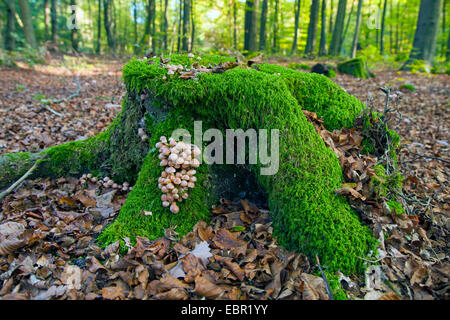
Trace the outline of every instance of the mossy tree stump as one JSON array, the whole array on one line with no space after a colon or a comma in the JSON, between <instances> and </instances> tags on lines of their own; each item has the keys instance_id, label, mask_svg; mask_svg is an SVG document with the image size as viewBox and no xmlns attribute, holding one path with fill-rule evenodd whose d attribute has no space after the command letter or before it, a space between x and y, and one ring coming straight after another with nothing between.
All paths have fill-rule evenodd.
<instances>
[{"instance_id":1,"label":"mossy tree stump","mask_svg":"<svg viewBox=\"0 0 450 320\"><path fill-rule=\"evenodd\" d=\"M366 79L371 77L375 77L374 73L368 68L367 63L365 59L361 57L356 57L358 58L351 59L347 61L340 63L337 66L338 71L342 73L351 75L357 78L359 78Z\"/></svg>"},{"instance_id":2,"label":"mossy tree stump","mask_svg":"<svg viewBox=\"0 0 450 320\"><path fill-rule=\"evenodd\" d=\"M317 254L330 271L340 270L345 273L362 272L365 262L358 257L366 257L375 247L375 240L366 226L362 225L344 197L335 194L335 190L341 187L343 180L342 171L337 157L324 143L303 114L302 109L316 112L329 130L353 126L353 121L362 109L362 103L322 75L298 72L277 65L261 64L254 69L236 67L221 74L207 73L198 74L196 79L180 79L177 75L167 76L167 69L159 67L159 60L154 59L155 63L134 59L125 66L123 71L127 92L122 111L104 133L91 138L50 148L39 154L8 154L0 157L0 189L15 180L28 169L36 158L46 156L33 176L77 176L89 172L101 177L107 175L117 181L136 182L116 220L102 232L98 239L103 245L128 237L144 236L152 239L163 236L165 228L176 225L178 234L186 234L201 219L208 221L211 205L217 201L215 169L203 162L198 169L196 187L190 191L189 198L180 204L180 212L175 215L161 205L161 192L157 187L161 169L155 144L162 135L170 136L173 130L183 128L193 133L193 123L197 120L203 121L203 128L234 129L278 129L280 133L280 166L277 174L270 176L259 175L261 165L252 165L251 169L260 185L267 193L276 237L285 247L307 254L311 259ZM202 65L215 64L233 60L232 58L209 55L195 60L184 55L172 55L170 63L190 66L194 61ZM143 143L138 135L138 128L143 128L150 138ZM221 165L221 171L234 170L233 165ZM153 215L143 215L142 211L151 211Z\"/></svg>"}]
</instances>

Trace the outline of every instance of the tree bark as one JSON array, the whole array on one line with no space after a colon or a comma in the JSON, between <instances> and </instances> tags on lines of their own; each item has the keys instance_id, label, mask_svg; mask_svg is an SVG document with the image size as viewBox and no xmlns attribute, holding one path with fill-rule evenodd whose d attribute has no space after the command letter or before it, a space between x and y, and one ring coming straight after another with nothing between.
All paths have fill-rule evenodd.
<instances>
[{"instance_id":1,"label":"tree bark","mask_svg":"<svg viewBox=\"0 0 450 320\"><path fill-rule=\"evenodd\" d=\"M163 38L163 44L164 50L167 50L168 48L168 23L169 19L168 14L168 0L165 0L164 7L164 19Z\"/></svg>"},{"instance_id":2,"label":"tree bark","mask_svg":"<svg viewBox=\"0 0 450 320\"><path fill-rule=\"evenodd\" d=\"M114 27L114 21L112 18L112 9L113 0L105 0L103 1L104 21L104 25L107 38L108 47L115 53L116 49L116 43L113 31Z\"/></svg>"},{"instance_id":3,"label":"tree bark","mask_svg":"<svg viewBox=\"0 0 450 320\"><path fill-rule=\"evenodd\" d=\"M101 19L102 7L101 9L102 0L98 0L98 7L97 26L97 34L96 49L96 53L99 54L101 53Z\"/></svg>"},{"instance_id":4,"label":"tree bark","mask_svg":"<svg viewBox=\"0 0 450 320\"><path fill-rule=\"evenodd\" d=\"M296 0L295 7L295 18L294 33L294 37L291 52L292 55L296 53L297 49L298 36L299 22L300 13L301 5L301 0Z\"/></svg>"},{"instance_id":5,"label":"tree bark","mask_svg":"<svg viewBox=\"0 0 450 320\"><path fill-rule=\"evenodd\" d=\"M44 0L44 17L45 33L46 39L49 39L50 35L49 18L50 13L49 0Z\"/></svg>"},{"instance_id":6,"label":"tree bark","mask_svg":"<svg viewBox=\"0 0 450 320\"><path fill-rule=\"evenodd\" d=\"M177 52L180 52L181 50L181 30L182 24L183 6L183 0L179 0L179 4L178 27L177 44Z\"/></svg>"},{"instance_id":7,"label":"tree bark","mask_svg":"<svg viewBox=\"0 0 450 320\"><path fill-rule=\"evenodd\" d=\"M56 4L56 0L51 0L50 14L51 26L51 40L56 43L57 39L57 17Z\"/></svg>"},{"instance_id":8,"label":"tree bark","mask_svg":"<svg viewBox=\"0 0 450 320\"><path fill-rule=\"evenodd\" d=\"M273 27L273 36L272 49L272 53L274 53L278 51L278 14L279 0L275 0L274 17L273 22L274 20Z\"/></svg>"},{"instance_id":9,"label":"tree bark","mask_svg":"<svg viewBox=\"0 0 450 320\"><path fill-rule=\"evenodd\" d=\"M7 6L7 11L6 15L7 19L5 37L5 46L6 50L13 51L16 49L16 42L14 36L13 38L13 34L15 31L15 7L14 0L7 0L6 4Z\"/></svg>"},{"instance_id":10,"label":"tree bark","mask_svg":"<svg viewBox=\"0 0 450 320\"><path fill-rule=\"evenodd\" d=\"M330 45L329 54L333 56L337 56L340 52L339 49L343 33L346 10L347 0L339 0L338 9L335 22L334 29Z\"/></svg>"},{"instance_id":11,"label":"tree bark","mask_svg":"<svg viewBox=\"0 0 450 320\"><path fill-rule=\"evenodd\" d=\"M385 52L384 41L385 28L385 24L387 8L387 0L384 0L383 12L382 17L381 27L380 40L380 54L383 56Z\"/></svg>"},{"instance_id":12,"label":"tree bark","mask_svg":"<svg viewBox=\"0 0 450 320\"><path fill-rule=\"evenodd\" d=\"M354 10L354 6L355 0L351 0L352 3L350 13L348 16L347 22L342 36L341 39L339 46L339 53L340 51L341 53L344 42L347 37L349 27L350 23Z\"/></svg>"},{"instance_id":13,"label":"tree bark","mask_svg":"<svg viewBox=\"0 0 450 320\"><path fill-rule=\"evenodd\" d=\"M319 0L312 0L310 12L310 19L308 29L307 42L305 50L305 55L310 55L314 54L315 49L316 45L317 33L317 27L319 14L320 4Z\"/></svg>"},{"instance_id":14,"label":"tree bark","mask_svg":"<svg viewBox=\"0 0 450 320\"><path fill-rule=\"evenodd\" d=\"M26 41L33 49L37 48L36 40L35 35L33 24L33 22L30 5L28 1L29 0L19 0L19 6L22 20L23 24L23 29Z\"/></svg>"},{"instance_id":15,"label":"tree bark","mask_svg":"<svg viewBox=\"0 0 450 320\"><path fill-rule=\"evenodd\" d=\"M263 0L260 18L260 25L259 44L259 50L265 50L266 46L266 26L268 6L268 0Z\"/></svg>"},{"instance_id":16,"label":"tree bark","mask_svg":"<svg viewBox=\"0 0 450 320\"><path fill-rule=\"evenodd\" d=\"M237 27L238 29L237 22L237 7L236 0L234 0L233 3L233 39L234 49L237 50Z\"/></svg>"},{"instance_id":17,"label":"tree bark","mask_svg":"<svg viewBox=\"0 0 450 320\"><path fill-rule=\"evenodd\" d=\"M72 8L71 13L71 20L73 16L73 20L71 21L72 25L71 32L71 41L72 47L74 51L78 52L78 32L76 14L76 10L75 8L77 4L76 5L76 0L71 0L70 5L71 3Z\"/></svg>"},{"instance_id":18,"label":"tree bark","mask_svg":"<svg viewBox=\"0 0 450 320\"><path fill-rule=\"evenodd\" d=\"M153 12L153 4L155 0L148 0L146 7L147 14L144 26L144 33L142 37L140 42L140 46L142 47L146 45L150 46L151 34L152 30L152 26L153 16L152 18Z\"/></svg>"},{"instance_id":19,"label":"tree bark","mask_svg":"<svg viewBox=\"0 0 450 320\"><path fill-rule=\"evenodd\" d=\"M410 59L408 62L415 59L422 60L431 65L433 64L436 46L439 24L439 18L441 10L442 0L421 0L418 20L413 43L413 47L410 53Z\"/></svg>"},{"instance_id":20,"label":"tree bark","mask_svg":"<svg viewBox=\"0 0 450 320\"><path fill-rule=\"evenodd\" d=\"M182 31L183 29L182 38L182 51L189 51L190 49L190 39L189 35L191 30L190 20L191 12L191 0L184 0L183 11L183 26Z\"/></svg>"},{"instance_id":21,"label":"tree bark","mask_svg":"<svg viewBox=\"0 0 450 320\"><path fill-rule=\"evenodd\" d=\"M351 58L355 58L356 56L358 42L360 31L361 22L361 18L362 10L363 0L359 0L358 2L357 17L354 35L352 45L351 54Z\"/></svg>"},{"instance_id":22,"label":"tree bark","mask_svg":"<svg viewBox=\"0 0 450 320\"><path fill-rule=\"evenodd\" d=\"M326 40L327 35L326 30L326 0L322 0L321 19L321 33L319 49L319 56L323 56L327 54L326 43L327 38Z\"/></svg>"},{"instance_id":23,"label":"tree bark","mask_svg":"<svg viewBox=\"0 0 450 320\"><path fill-rule=\"evenodd\" d=\"M257 33L258 21L257 23L258 15L258 0L247 0L245 7L245 18L244 25L245 23L244 44L244 50L248 51L253 52L258 50L257 37Z\"/></svg>"}]
</instances>

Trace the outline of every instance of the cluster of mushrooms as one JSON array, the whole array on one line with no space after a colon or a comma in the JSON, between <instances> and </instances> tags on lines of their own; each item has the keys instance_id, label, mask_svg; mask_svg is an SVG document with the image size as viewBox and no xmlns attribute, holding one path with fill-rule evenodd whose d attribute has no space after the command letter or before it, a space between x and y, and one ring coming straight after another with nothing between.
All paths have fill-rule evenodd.
<instances>
[{"instance_id":1,"label":"cluster of mushrooms","mask_svg":"<svg viewBox=\"0 0 450 320\"><path fill-rule=\"evenodd\" d=\"M138 135L141 139L142 142L146 142L144 141L148 140L148 137L145 132L143 128L139 128L138 131Z\"/></svg>"},{"instance_id":2,"label":"cluster of mushrooms","mask_svg":"<svg viewBox=\"0 0 450 320\"><path fill-rule=\"evenodd\" d=\"M110 188L120 190L125 192L127 191L131 191L134 187L130 186L128 182L124 182L123 184L118 184L108 177L104 177L103 179L100 179L94 176L90 173L88 174L83 174L81 178L80 179L80 183L83 184L89 181L98 185L105 188Z\"/></svg>"},{"instance_id":3,"label":"cluster of mushrooms","mask_svg":"<svg viewBox=\"0 0 450 320\"><path fill-rule=\"evenodd\" d=\"M197 146L180 141L178 142L172 138L168 140L164 135L156 145L159 150L159 154L158 158L161 160L160 165L164 168L158 181L158 187L163 193L161 197L163 207L170 207L170 211L175 214L179 212L179 208L176 202L181 202L188 197L188 189L194 188L197 178L195 177L196 171L194 168L198 168L201 162L196 158L201 154L201 150Z\"/></svg>"}]
</instances>

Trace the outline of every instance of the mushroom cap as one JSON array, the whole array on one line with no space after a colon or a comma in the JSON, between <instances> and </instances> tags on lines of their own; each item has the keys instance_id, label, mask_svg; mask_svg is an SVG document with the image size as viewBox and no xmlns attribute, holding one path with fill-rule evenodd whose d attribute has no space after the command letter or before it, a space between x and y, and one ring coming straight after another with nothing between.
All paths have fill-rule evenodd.
<instances>
[{"instance_id":1,"label":"mushroom cap","mask_svg":"<svg viewBox=\"0 0 450 320\"><path fill-rule=\"evenodd\" d=\"M170 206L170 211L175 214L179 212L179 208L176 203L172 203Z\"/></svg>"}]
</instances>

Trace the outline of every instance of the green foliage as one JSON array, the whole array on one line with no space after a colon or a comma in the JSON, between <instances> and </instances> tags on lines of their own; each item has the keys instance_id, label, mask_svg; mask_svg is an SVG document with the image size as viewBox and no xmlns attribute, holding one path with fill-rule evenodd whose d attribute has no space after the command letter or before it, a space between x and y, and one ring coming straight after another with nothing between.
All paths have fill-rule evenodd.
<instances>
[{"instance_id":1,"label":"green foliage","mask_svg":"<svg viewBox=\"0 0 450 320\"><path fill-rule=\"evenodd\" d=\"M269 194L269 204L272 214L276 235L280 243L288 248L302 252L312 257L317 254L329 270L341 270L346 273L361 272L364 268L364 262L357 257L366 256L375 249L376 242L368 228L362 225L344 197L335 194L334 190L342 185L342 170L336 157L325 145L301 111L302 107L306 106L321 114L326 120L328 126L337 127L343 123L350 125L362 104L347 94L324 76L297 72L277 66L257 65L261 71L236 68L221 74L199 74L196 80L182 80L175 76L162 77L167 75L167 70L159 68L157 64L152 64L134 59L124 67L123 74L128 91L138 94L144 90L153 97L153 101L163 106L169 106L180 114L180 119L172 117L151 130L156 134L152 136L151 143L162 133L168 135L170 129L183 124L189 128L189 119L203 120L207 125L221 129L253 128L280 129L280 171L272 176L260 176L260 163L252 167L260 183ZM197 187L198 196L191 195L196 205L181 204L179 215L173 216L166 207L162 209L156 186L161 169L158 165L157 155L150 153L147 157L135 187L131 193L116 222L103 232L100 239L105 245L124 236L146 235L155 238L173 223L177 222L180 234L187 232L194 222L207 216L206 207L202 207L206 189ZM151 217L138 216L142 209L154 212ZM172 62L186 61L184 57L174 56ZM211 57L201 59L217 59ZM131 100L126 104L132 105Z\"/></svg>"},{"instance_id":2,"label":"green foliage","mask_svg":"<svg viewBox=\"0 0 450 320\"><path fill-rule=\"evenodd\" d=\"M363 57L356 57L358 58L351 59L347 61L340 63L337 66L338 71L342 73L352 75L355 77L365 79L370 77L374 77L374 74L368 69L366 61Z\"/></svg>"},{"instance_id":3,"label":"green foliage","mask_svg":"<svg viewBox=\"0 0 450 320\"><path fill-rule=\"evenodd\" d=\"M371 184L373 189L375 193L378 198L395 198L396 194L401 191L403 183L404 178L401 173L397 171L387 174L384 165L379 164L374 167L375 175L371 177Z\"/></svg>"},{"instance_id":4,"label":"green foliage","mask_svg":"<svg viewBox=\"0 0 450 320\"><path fill-rule=\"evenodd\" d=\"M428 74L431 73L431 67L424 61L415 59L411 61L408 61L407 67L410 71L412 73L424 73Z\"/></svg>"}]
</instances>

